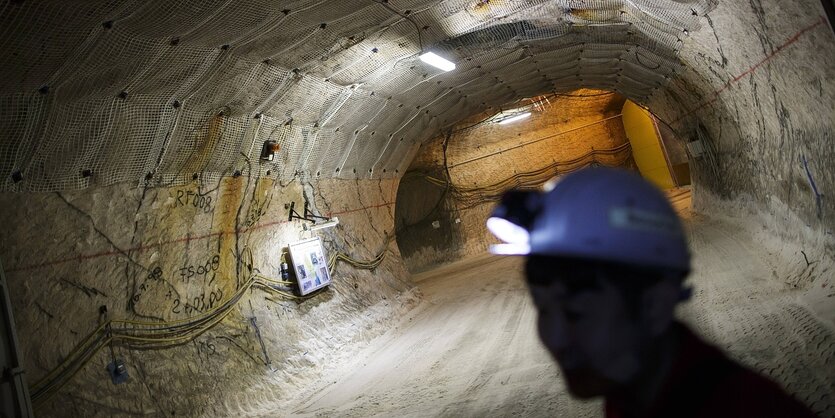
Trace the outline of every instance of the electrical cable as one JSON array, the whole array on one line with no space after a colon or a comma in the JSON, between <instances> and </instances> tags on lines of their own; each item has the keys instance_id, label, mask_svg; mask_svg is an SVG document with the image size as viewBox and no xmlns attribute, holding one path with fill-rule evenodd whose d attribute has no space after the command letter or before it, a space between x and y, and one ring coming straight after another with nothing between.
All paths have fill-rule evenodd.
<instances>
[{"instance_id":1,"label":"electrical cable","mask_svg":"<svg viewBox=\"0 0 835 418\"><path fill-rule=\"evenodd\" d=\"M493 184L474 187L466 187L453 184L449 181L424 174L414 172L409 176L420 176L429 183L439 187L449 188L456 200L460 209L467 209L491 201L498 201L506 191L514 188L531 190L537 189L545 182L556 176L570 173L593 164L609 166L621 166L626 163L631 155L631 144L626 142L613 148L593 150L570 160L556 161L544 167L534 170L516 174Z\"/></svg>"},{"instance_id":2,"label":"electrical cable","mask_svg":"<svg viewBox=\"0 0 835 418\"><path fill-rule=\"evenodd\" d=\"M580 99L587 98L593 98L613 95L618 93L610 91L606 91L601 93L587 94L580 94L576 95L565 93L554 92L550 94L542 96L540 99L523 107L535 106L552 98L559 97ZM455 133L471 129L475 127L491 120L497 115L503 111L501 109L497 112L493 113L489 116L477 122L467 126L453 130L452 133Z\"/></svg>"},{"instance_id":3,"label":"electrical cable","mask_svg":"<svg viewBox=\"0 0 835 418\"><path fill-rule=\"evenodd\" d=\"M656 64L656 66L655 67L651 67L643 63L640 58L639 52L636 48L635 55L636 59L639 64L649 70L656 70L660 68L662 64Z\"/></svg>"},{"instance_id":4,"label":"electrical cable","mask_svg":"<svg viewBox=\"0 0 835 418\"><path fill-rule=\"evenodd\" d=\"M316 295L297 296L289 290L276 289L277 286L294 286L296 282L276 280L250 270L250 275L246 282L225 302L217 307L194 317L177 320L154 322L114 319L104 321L81 341L65 358L66 359L31 386L31 397L36 408L41 406L71 380L103 348L114 342L118 342L130 349L143 350L152 350L165 349L188 343L220 323L231 313L245 294L253 288L258 288L286 299L307 300ZM387 251L385 249L369 261L359 260L341 252L334 253L328 263L329 269L332 273L337 262L343 261L356 268L363 269L374 269L382 263ZM252 250L245 246L243 253L248 253L247 261L252 262ZM386 239L386 248L393 237L389 235Z\"/></svg>"},{"instance_id":5,"label":"electrical cable","mask_svg":"<svg viewBox=\"0 0 835 418\"><path fill-rule=\"evenodd\" d=\"M388 5L388 0L372 0L372 1L381 5L390 11L405 19L414 25L418 36L419 47L422 54L423 52L423 47L421 31L420 27L417 24L411 17L405 14L401 13L397 10Z\"/></svg>"},{"instance_id":6,"label":"electrical cable","mask_svg":"<svg viewBox=\"0 0 835 418\"><path fill-rule=\"evenodd\" d=\"M447 168L452 168L490 157L496 154L527 146L539 142L557 137L593 126L617 118L622 117L622 114L618 114L584 125L559 132L516 145L511 147L502 149L498 151L489 154L483 155L450 165Z\"/></svg>"}]
</instances>

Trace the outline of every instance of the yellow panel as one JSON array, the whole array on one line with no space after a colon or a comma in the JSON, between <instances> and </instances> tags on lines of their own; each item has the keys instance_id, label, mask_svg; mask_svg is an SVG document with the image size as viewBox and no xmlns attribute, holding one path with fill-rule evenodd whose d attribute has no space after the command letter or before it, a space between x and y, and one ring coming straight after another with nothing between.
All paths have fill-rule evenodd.
<instances>
[{"instance_id":1,"label":"yellow panel","mask_svg":"<svg viewBox=\"0 0 835 418\"><path fill-rule=\"evenodd\" d=\"M633 151L633 157L641 174L647 179L662 189L676 187L663 152L656 127L649 113L631 101L627 100L624 105L622 113L623 124Z\"/></svg>"}]
</instances>

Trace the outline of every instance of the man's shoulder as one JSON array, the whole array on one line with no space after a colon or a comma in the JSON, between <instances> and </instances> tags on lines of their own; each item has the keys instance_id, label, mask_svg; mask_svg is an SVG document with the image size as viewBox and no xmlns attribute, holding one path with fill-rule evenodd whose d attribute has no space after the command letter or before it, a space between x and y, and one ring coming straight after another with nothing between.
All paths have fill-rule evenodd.
<instances>
[{"instance_id":1,"label":"man's shoulder","mask_svg":"<svg viewBox=\"0 0 835 418\"><path fill-rule=\"evenodd\" d=\"M736 371L730 374L722 381L718 383L706 405L711 409L718 409L726 411L728 416L788 417L811 417L815 416L808 408L790 395L775 382L741 365L735 363ZM709 414L705 416L715 416Z\"/></svg>"},{"instance_id":2,"label":"man's shoulder","mask_svg":"<svg viewBox=\"0 0 835 418\"><path fill-rule=\"evenodd\" d=\"M685 337L689 344L697 344L702 346L690 351L698 351L701 357L694 360L688 374L697 378L692 380L685 376L687 382L708 385L703 411L696 416L730 416L787 417L814 417L815 415L804 405L785 392L783 388L770 379L740 364L729 358L717 348L705 342L687 329L689 335ZM702 379L698 378L699 373L707 376Z\"/></svg>"}]
</instances>

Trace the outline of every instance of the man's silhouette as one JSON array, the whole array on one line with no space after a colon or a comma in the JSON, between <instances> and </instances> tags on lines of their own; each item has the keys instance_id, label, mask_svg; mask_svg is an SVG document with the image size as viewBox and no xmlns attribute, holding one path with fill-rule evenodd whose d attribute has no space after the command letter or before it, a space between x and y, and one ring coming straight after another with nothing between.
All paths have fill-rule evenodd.
<instances>
[{"instance_id":1,"label":"man's silhouette","mask_svg":"<svg viewBox=\"0 0 835 418\"><path fill-rule=\"evenodd\" d=\"M526 277L538 315L538 330L542 342L559 365L570 393L579 398L605 397L606 417L814 417L813 413L786 394L776 384L727 358L721 351L703 341L675 319L674 310L677 304L689 298L691 292L682 284L690 270L690 258L685 237L679 220L664 195L641 177L623 170L592 168L568 175L546 193L509 194L495 213L510 223L494 219L488 224L498 237L513 236L513 242L496 247L500 253L526 255ZM515 226L515 234L503 234L507 229ZM518 226L528 231L519 235Z\"/></svg>"}]
</instances>

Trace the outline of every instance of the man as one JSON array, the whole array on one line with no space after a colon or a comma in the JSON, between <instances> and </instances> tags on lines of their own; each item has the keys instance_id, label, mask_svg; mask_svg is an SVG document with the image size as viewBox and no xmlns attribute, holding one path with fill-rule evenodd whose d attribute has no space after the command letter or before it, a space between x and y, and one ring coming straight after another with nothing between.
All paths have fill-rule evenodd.
<instances>
[{"instance_id":1,"label":"man","mask_svg":"<svg viewBox=\"0 0 835 418\"><path fill-rule=\"evenodd\" d=\"M717 349L707 344L674 318L674 306L690 297L690 290L682 285L690 270L690 258L681 224L664 195L639 176L626 171L602 168L591 168L566 176L551 190L543 194L509 193L487 225L500 237L511 237L510 243L494 247L497 253L527 255L526 274L531 294L538 313L538 329L541 340L559 365L570 393L579 398L605 397L606 417L814 417L807 408L784 393L776 384L730 360Z\"/></svg>"}]
</instances>

